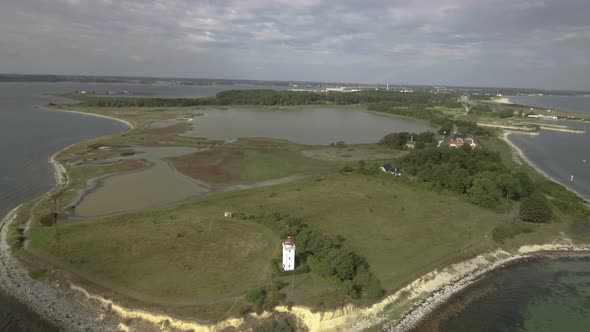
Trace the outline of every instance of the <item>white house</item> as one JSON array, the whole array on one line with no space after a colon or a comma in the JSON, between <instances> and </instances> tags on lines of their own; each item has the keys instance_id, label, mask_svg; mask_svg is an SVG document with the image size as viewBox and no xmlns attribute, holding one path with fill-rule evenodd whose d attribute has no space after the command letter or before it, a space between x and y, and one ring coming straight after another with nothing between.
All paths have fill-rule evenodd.
<instances>
[{"instance_id":1,"label":"white house","mask_svg":"<svg viewBox=\"0 0 590 332\"><path fill-rule=\"evenodd\" d=\"M397 176L401 176L401 173L398 168L393 165L388 163L389 164L382 164L379 169L383 172L391 174Z\"/></svg>"},{"instance_id":2,"label":"white house","mask_svg":"<svg viewBox=\"0 0 590 332\"><path fill-rule=\"evenodd\" d=\"M284 271L291 271L295 269L295 245L293 240L289 235L282 244L283 251L282 262L282 266Z\"/></svg>"}]
</instances>

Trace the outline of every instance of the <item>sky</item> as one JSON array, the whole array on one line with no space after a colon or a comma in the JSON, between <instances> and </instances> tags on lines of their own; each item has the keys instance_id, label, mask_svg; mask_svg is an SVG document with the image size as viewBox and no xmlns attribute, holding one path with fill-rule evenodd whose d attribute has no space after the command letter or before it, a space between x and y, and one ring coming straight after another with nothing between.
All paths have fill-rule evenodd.
<instances>
[{"instance_id":1,"label":"sky","mask_svg":"<svg viewBox=\"0 0 590 332\"><path fill-rule=\"evenodd\" d=\"M0 73L141 76L375 83L519 87L590 90L590 0L389 0L201 0L0 0Z\"/></svg>"}]
</instances>

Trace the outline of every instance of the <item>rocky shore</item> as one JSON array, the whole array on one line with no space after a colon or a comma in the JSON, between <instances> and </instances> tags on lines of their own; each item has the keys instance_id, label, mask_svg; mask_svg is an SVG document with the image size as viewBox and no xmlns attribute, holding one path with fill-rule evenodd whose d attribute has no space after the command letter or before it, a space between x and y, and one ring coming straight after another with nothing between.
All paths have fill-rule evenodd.
<instances>
[{"instance_id":1,"label":"rocky shore","mask_svg":"<svg viewBox=\"0 0 590 332\"><path fill-rule=\"evenodd\" d=\"M518 254L507 257L489 265L480 267L474 270L463 273L458 275L449 282L439 287L426 298L416 303L402 316L400 320L384 325L383 330L392 332L407 331L414 329L440 306L446 302L454 295L487 275L493 271L509 267L509 266L534 259L568 257L590 257L590 246L577 246L566 244L526 246L520 248Z\"/></svg>"},{"instance_id":2,"label":"rocky shore","mask_svg":"<svg viewBox=\"0 0 590 332\"><path fill-rule=\"evenodd\" d=\"M116 331L115 326L107 326L105 321L97 322L97 312L82 305L66 294L56 285L43 281L39 281L32 279L24 268L11 253L11 249L7 242L8 225L16 218L18 207L8 213L0 222L0 283L2 287L2 291L26 306L49 323L64 331Z\"/></svg>"},{"instance_id":3,"label":"rocky shore","mask_svg":"<svg viewBox=\"0 0 590 332\"><path fill-rule=\"evenodd\" d=\"M12 210L0 220L0 283L1 291L28 308L49 324L65 331L118 331L114 323L98 319L99 315L98 309L83 305L61 288L57 283L35 280L29 276L28 272L24 267L12 254L11 249L7 241L8 230L9 226L16 217L20 206ZM42 196L46 196L68 184L67 170L55 159L61 152L79 143L75 143L57 152L50 157L48 162L53 167L56 186L52 190ZM131 129L134 124L118 119L108 117L108 118L126 123Z\"/></svg>"}]
</instances>

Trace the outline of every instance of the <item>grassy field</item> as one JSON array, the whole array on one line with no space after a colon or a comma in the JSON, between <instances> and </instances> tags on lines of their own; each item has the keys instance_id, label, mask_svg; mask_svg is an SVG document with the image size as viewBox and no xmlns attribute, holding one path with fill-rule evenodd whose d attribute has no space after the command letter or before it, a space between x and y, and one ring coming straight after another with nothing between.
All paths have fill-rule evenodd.
<instances>
[{"instance_id":1,"label":"grassy field","mask_svg":"<svg viewBox=\"0 0 590 332\"><path fill-rule=\"evenodd\" d=\"M227 301L253 287L268 281L269 275L265 273L280 241L279 235L259 225L228 220L223 217L223 211L243 212L253 214L279 212L301 217L311 226L334 236L344 236L346 244L366 258L385 289L394 290L421 274L441 265L467 257L493 245L487 235L502 219L510 216L478 208L455 196L443 196L406 184L391 176L334 175L321 180L310 179L279 186L224 193L203 198L172 209L161 210L90 222L33 229L31 235L33 249L94 282L135 298L164 303L195 303ZM312 275L301 275L294 294L287 293L289 299L305 304L320 305L334 290L330 283Z\"/></svg>"},{"instance_id":2,"label":"grassy field","mask_svg":"<svg viewBox=\"0 0 590 332\"><path fill-rule=\"evenodd\" d=\"M296 147L275 148L246 143L235 146L222 146L206 151L179 157L170 158L174 167L183 174L216 186L243 183L251 183L271 179L280 178L295 174L315 173L334 168L334 163L323 162L318 160L304 157Z\"/></svg>"},{"instance_id":3,"label":"grassy field","mask_svg":"<svg viewBox=\"0 0 590 332\"><path fill-rule=\"evenodd\" d=\"M206 212L202 217L187 208L179 210L163 210L146 214L137 214L90 223L64 225L57 227L43 227L33 228L30 235L31 249L38 253L56 258L56 262L102 286L143 301L174 305L201 304L230 299L266 282L270 275L268 262L277 252L279 243L269 230L255 224L237 223L223 217L222 211L218 216Z\"/></svg>"},{"instance_id":4,"label":"grassy field","mask_svg":"<svg viewBox=\"0 0 590 332\"><path fill-rule=\"evenodd\" d=\"M547 225L529 225L531 232L510 238L500 245L490 236L495 228L512 224L517 220L518 202L507 203L503 210L484 209L469 203L465 196L436 192L407 178L388 175L339 174L338 170L345 164L356 164L360 160L376 160L367 167L375 167L381 159L390 160L403 156L406 152L394 151L372 144L337 147L301 146L286 141L267 139L242 139L228 144L177 135L187 127L183 124L172 127L150 128L149 122L176 118L191 109L105 109L100 112L134 121L136 128L130 132L96 140L104 145L202 146L211 150L170 159L179 172L218 187L278 178L296 174L320 175L276 186L218 193L196 199L172 208L155 210L115 217L44 227L34 226L29 233L31 252L81 277L87 284L172 313L187 313L193 318L216 320L239 314L243 295L249 290L269 284L272 270L271 260L279 255L280 229L267 227L255 222L224 218L224 211L254 215L278 213L301 218L311 228L332 236L345 238L344 245L365 258L387 292L393 292L427 272L499 247L511 249L526 243L547 243L564 234L571 235L577 231L572 226L574 213L568 210L567 202L577 202L575 196L540 176L527 166L515 163L511 149L497 137L480 138L485 147L499 152L505 165L531 174L535 184L550 194L556 213L555 221ZM282 289L286 302L325 308L351 300L341 295L331 281L310 272L296 275L293 289L289 286ZM91 177L132 169L142 165L129 163L109 166L67 167L72 179L70 190L63 193L62 199L72 196ZM87 144L75 146L59 157L62 161L112 157L113 152L90 149ZM39 211L50 211L51 201L39 205ZM282 276L283 281L289 283L292 277ZM19 236L14 230L11 240ZM585 236L590 240L590 227Z\"/></svg>"}]
</instances>

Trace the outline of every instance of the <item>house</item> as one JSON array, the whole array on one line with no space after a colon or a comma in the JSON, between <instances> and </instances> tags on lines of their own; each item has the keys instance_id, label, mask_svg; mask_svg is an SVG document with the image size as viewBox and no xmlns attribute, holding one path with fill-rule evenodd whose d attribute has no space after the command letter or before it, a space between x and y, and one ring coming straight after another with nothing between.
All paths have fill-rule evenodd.
<instances>
[{"instance_id":1,"label":"house","mask_svg":"<svg viewBox=\"0 0 590 332\"><path fill-rule=\"evenodd\" d=\"M224 217L229 218L233 218L233 213L228 211L225 211L224 213Z\"/></svg>"},{"instance_id":2,"label":"house","mask_svg":"<svg viewBox=\"0 0 590 332\"><path fill-rule=\"evenodd\" d=\"M405 145L408 149L414 149L416 145L417 142L412 140L408 141L407 141Z\"/></svg>"},{"instance_id":3,"label":"house","mask_svg":"<svg viewBox=\"0 0 590 332\"><path fill-rule=\"evenodd\" d=\"M395 166L391 164L387 163L388 164L382 164L379 169L383 172L395 175L396 176L401 176L401 173L399 169Z\"/></svg>"},{"instance_id":4,"label":"house","mask_svg":"<svg viewBox=\"0 0 590 332\"><path fill-rule=\"evenodd\" d=\"M449 147L454 147L458 148L464 146L464 145L468 145L472 148L478 147L480 145L479 144L478 140L474 136L470 134L454 133L449 139L447 143Z\"/></svg>"}]
</instances>

